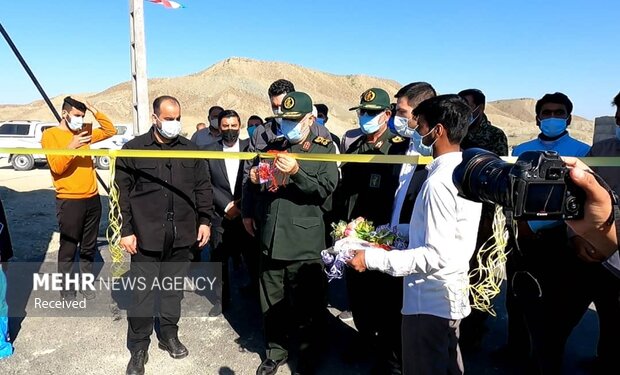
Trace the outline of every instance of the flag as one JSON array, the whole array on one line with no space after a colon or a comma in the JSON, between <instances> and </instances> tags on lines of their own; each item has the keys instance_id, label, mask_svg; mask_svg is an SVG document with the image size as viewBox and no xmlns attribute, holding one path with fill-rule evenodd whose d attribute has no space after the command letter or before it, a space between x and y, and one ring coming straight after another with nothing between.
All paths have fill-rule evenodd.
<instances>
[{"instance_id":1,"label":"flag","mask_svg":"<svg viewBox=\"0 0 620 375\"><path fill-rule=\"evenodd\" d=\"M164 6L166 8L171 9L175 9L184 8L184 6L174 1L166 0L149 0L150 2Z\"/></svg>"}]
</instances>

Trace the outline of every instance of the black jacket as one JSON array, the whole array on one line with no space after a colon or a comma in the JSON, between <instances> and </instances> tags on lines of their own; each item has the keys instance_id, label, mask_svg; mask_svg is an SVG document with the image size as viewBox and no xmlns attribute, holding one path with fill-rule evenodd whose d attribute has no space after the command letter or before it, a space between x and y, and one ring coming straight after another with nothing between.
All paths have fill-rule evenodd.
<instances>
[{"instance_id":1,"label":"black jacket","mask_svg":"<svg viewBox=\"0 0 620 375\"><path fill-rule=\"evenodd\" d=\"M13 256L13 252L11 240L8 226L8 222L1 199L0 200L0 227L3 227L0 231L0 262L5 262L9 260Z\"/></svg>"},{"instance_id":2,"label":"black jacket","mask_svg":"<svg viewBox=\"0 0 620 375\"><path fill-rule=\"evenodd\" d=\"M225 209L231 201L239 202L237 205L240 209L240 201L242 195L243 181L244 161L239 159L239 164L235 187L235 191L231 191L231 186L224 159L206 159L208 170L213 188L213 200L215 211L213 226L219 226L225 215ZM218 151L223 152L223 140L201 147L204 151ZM249 139L239 140L239 151L242 152L248 151Z\"/></svg>"},{"instance_id":3,"label":"black jacket","mask_svg":"<svg viewBox=\"0 0 620 375\"><path fill-rule=\"evenodd\" d=\"M115 181L119 189L119 200L122 218L122 236L136 234L139 249L154 251L163 251L166 223L172 221L177 229L173 247L185 247L196 243L198 224L210 224L213 213L213 193L206 162L201 159L131 158L118 158ZM125 144L123 149L161 150L198 150L197 146L187 139L180 136L169 144L161 144L157 142L152 130L133 139Z\"/></svg>"}]
</instances>

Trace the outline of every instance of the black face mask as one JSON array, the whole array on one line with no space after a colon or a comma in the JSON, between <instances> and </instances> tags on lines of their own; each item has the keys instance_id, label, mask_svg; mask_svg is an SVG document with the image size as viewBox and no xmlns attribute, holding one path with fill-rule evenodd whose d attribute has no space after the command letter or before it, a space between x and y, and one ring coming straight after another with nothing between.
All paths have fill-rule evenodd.
<instances>
[{"instance_id":1,"label":"black face mask","mask_svg":"<svg viewBox=\"0 0 620 375\"><path fill-rule=\"evenodd\" d=\"M239 130L229 129L225 130L222 130L221 133L222 139L224 142L229 144L234 143L238 140L240 132Z\"/></svg>"}]
</instances>

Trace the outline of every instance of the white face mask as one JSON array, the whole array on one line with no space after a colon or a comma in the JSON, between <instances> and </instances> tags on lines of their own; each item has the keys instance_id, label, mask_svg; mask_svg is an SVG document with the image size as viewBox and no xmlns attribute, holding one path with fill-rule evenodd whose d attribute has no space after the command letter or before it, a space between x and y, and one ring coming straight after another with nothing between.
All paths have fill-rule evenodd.
<instances>
[{"instance_id":1,"label":"white face mask","mask_svg":"<svg viewBox=\"0 0 620 375\"><path fill-rule=\"evenodd\" d=\"M161 124L161 128L156 126L159 133L164 137L168 139L173 139L179 136L182 128L181 122L176 120L168 121L161 121L160 119Z\"/></svg>"},{"instance_id":2,"label":"white face mask","mask_svg":"<svg viewBox=\"0 0 620 375\"><path fill-rule=\"evenodd\" d=\"M394 129L396 130L397 134L403 137L408 138L412 138L415 131L415 129L409 127L408 124L409 120L406 117L396 116L394 118Z\"/></svg>"},{"instance_id":3,"label":"white face mask","mask_svg":"<svg viewBox=\"0 0 620 375\"><path fill-rule=\"evenodd\" d=\"M215 129L219 129L219 125L218 118L214 118L209 121L211 127Z\"/></svg>"},{"instance_id":4,"label":"white face mask","mask_svg":"<svg viewBox=\"0 0 620 375\"><path fill-rule=\"evenodd\" d=\"M70 114L69 117L70 121L67 121L67 125L72 131L76 131L81 129L83 125L83 117L71 116Z\"/></svg>"}]
</instances>

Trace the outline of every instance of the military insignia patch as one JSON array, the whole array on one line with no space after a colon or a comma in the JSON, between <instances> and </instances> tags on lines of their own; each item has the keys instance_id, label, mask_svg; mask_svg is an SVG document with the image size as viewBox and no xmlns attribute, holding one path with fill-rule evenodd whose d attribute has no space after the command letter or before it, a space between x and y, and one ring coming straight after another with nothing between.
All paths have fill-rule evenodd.
<instances>
[{"instance_id":1,"label":"military insignia patch","mask_svg":"<svg viewBox=\"0 0 620 375\"><path fill-rule=\"evenodd\" d=\"M375 144L374 148L376 149L380 149L383 144L383 141L379 141Z\"/></svg>"},{"instance_id":2,"label":"military insignia patch","mask_svg":"<svg viewBox=\"0 0 620 375\"><path fill-rule=\"evenodd\" d=\"M325 146L329 145L331 142L329 139L325 138L318 136L320 137L316 137L313 141L315 143Z\"/></svg>"},{"instance_id":3,"label":"military insignia patch","mask_svg":"<svg viewBox=\"0 0 620 375\"><path fill-rule=\"evenodd\" d=\"M405 139L403 137L399 136L396 136L391 139L392 143L400 143L404 141Z\"/></svg>"},{"instance_id":4,"label":"military insignia patch","mask_svg":"<svg viewBox=\"0 0 620 375\"><path fill-rule=\"evenodd\" d=\"M294 98L289 96L290 97L287 97L283 104L283 108L287 110L289 110L293 108L295 104L295 100Z\"/></svg>"},{"instance_id":5,"label":"military insignia patch","mask_svg":"<svg viewBox=\"0 0 620 375\"><path fill-rule=\"evenodd\" d=\"M377 174L371 174L370 177L369 183L369 187L374 188L378 188L380 187L381 179L381 175Z\"/></svg>"},{"instance_id":6,"label":"military insignia patch","mask_svg":"<svg viewBox=\"0 0 620 375\"><path fill-rule=\"evenodd\" d=\"M311 145L312 144L308 141L307 141L303 143L302 148L303 151L308 151L310 149Z\"/></svg>"},{"instance_id":7,"label":"military insignia patch","mask_svg":"<svg viewBox=\"0 0 620 375\"><path fill-rule=\"evenodd\" d=\"M376 96L375 92L373 90L369 90L365 92L363 96L363 100L366 102L370 102L374 100Z\"/></svg>"}]
</instances>

